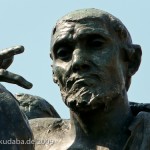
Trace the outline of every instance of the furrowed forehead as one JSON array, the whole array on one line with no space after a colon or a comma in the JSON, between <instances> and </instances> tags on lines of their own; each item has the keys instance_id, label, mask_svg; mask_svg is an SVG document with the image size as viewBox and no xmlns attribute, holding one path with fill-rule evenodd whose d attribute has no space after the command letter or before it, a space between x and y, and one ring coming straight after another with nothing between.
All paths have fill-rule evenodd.
<instances>
[{"instance_id":1,"label":"furrowed forehead","mask_svg":"<svg viewBox=\"0 0 150 150\"><path fill-rule=\"evenodd\" d=\"M76 23L80 22L85 23L83 22L87 23L90 19L91 21L94 20L92 21L98 20L106 24L109 24L109 28L114 28L114 30L121 30L117 28L121 28L120 27L125 29L127 33L128 31L122 22L117 18L111 14L105 11L98 9L92 8L88 8L86 9L82 9L71 12L67 14L61 18L57 21L56 26L62 23L63 22L76 22ZM131 38L130 36L129 38Z\"/></svg>"},{"instance_id":2,"label":"furrowed forehead","mask_svg":"<svg viewBox=\"0 0 150 150\"><path fill-rule=\"evenodd\" d=\"M109 23L104 20L99 18L100 19L94 18L86 18L86 20L79 20L78 22L74 21L70 22L71 21L61 21L61 23L57 24L53 33L52 37L51 46L53 46L53 45L56 41L64 38L65 39L66 37L73 38L73 39L78 38L79 35L81 37L88 34L100 34L105 37L107 37L111 36L109 29L110 31Z\"/></svg>"},{"instance_id":3,"label":"furrowed forehead","mask_svg":"<svg viewBox=\"0 0 150 150\"><path fill-rule=\"evenodd\" d=\"M70 31L74 28L75 24L89 25L93 27L93 29L96 25L98 28L98 23L101 29L102 26L106 26L110 23L109 16L111 16L112 15L108 13L101 10L96 9L92 8L88 8L90 9L83 9L72 12L66 15L59 20L57 22L55 27L53 31L52 38L53 41L53 38L57 37L57 34L60 34L59 30L61 30L61 32L65 32L67 31L72 32Z\"/></svg>"},{"instance_id":4,"label":"furrowed forehead","mask_svg":"<svg viewBox=\"0 0 150 150\"><path fill-rule=\"evenodd\" d=\"M53 47L54 43L61 39L65 38L65 36L71 38L72 38L73 33L74 35L79 35L81 36L83 31L83 35L90 33L91 35L91 30L94 34L94 32L98 33L105 33L103 34L112 39L113 39L117 38L118 43L122 46L121 47L125 46L125 47L132 44L132 40L130 34L124 25L119 19L108 13L104 11L96 9L83 9L81 10L75 11L68 14L63 17L59 20L57 22L52 34L51 41L51 50L50 54L53 50ZM86 28L86 32L77 27L81 25L83 30L84 26L87 26L87 23L90 28L88 27ZM74 34L77 31L77 29L79 34Z\"/></svg>"}]
</instances>

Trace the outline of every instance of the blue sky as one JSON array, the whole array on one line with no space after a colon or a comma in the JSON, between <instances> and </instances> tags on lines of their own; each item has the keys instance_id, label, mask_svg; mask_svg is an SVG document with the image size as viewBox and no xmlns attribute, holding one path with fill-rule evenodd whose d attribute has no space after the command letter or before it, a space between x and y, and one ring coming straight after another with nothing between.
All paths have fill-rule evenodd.
<instances>
[{"instance_id":1,"label":"blue sky","mask_svg":"<svg viewBox=\"0 0 150 150\"><path fill-rule=\"evenodd\" d=\"M149 47L150 39L150 16L149 18L150 10L150 2L146 1L138 0L127 0L123 1L117 0L91 0L62 0L58 1L42 0L34 1L36 0L0 0L0 49L6 48L11 46L20 45L24 45L25 49L24 53L15 57L14 62L9 69L12 72L22 75L31 82L32 82L34 86L31 90L26 90L19 87L15 85L5 84L6 88L13 93L27 93L40 96L44 98L50 102L55 108L61 116L63 118L69 118L69 112L68 108L64 105L61 99L59 88L53 83L52 78L52 73L50 65L51 61L49 57L50 41L51 31L57 20L64 15L69 12L77 9L86 8L96 8L104 10L112 14L121 20L125 25L128 29L132 37L134 44L141 44L143 52L142 61L139 71L134 75L130 89L128 93L129 100L132 101L148 103L149 101L149 97L148 93L150 92L150 68L150 57L149 59L150 53Z\"/></svg>"}]
</instances>

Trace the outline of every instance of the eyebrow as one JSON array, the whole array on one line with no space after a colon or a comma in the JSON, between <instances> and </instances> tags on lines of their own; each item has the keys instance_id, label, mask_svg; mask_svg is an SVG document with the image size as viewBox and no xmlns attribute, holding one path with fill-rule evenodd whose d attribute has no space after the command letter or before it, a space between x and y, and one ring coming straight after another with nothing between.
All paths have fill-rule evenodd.
<instances>
[{"instance_id":1,"label":"eyebrow","mask_svg":"<svg viewBox=\"0 0 150 150\"><path fill-rule=\"evenodd\" d=\"M73 39L71 40L72 39L62 38L58 38L58 40L57 38L51 47L51 53L55 53L55 49L56 51L57 47L61 46L66 44L64 43L69 43L70 46L72 42L73 44Z\"/></svg>"},{"instance_id":2,"label":"eyebrow","mask_svg":"<svg viewBox=\"0 0 150 150\"><path fill-rule=\"evenodd\" d=\"M53 48L55 45L63 43L66 41L71 41L71 38L67 36L69 35L67 33L66 35L61 33L61 35L57 35L56 38L54 35L53 42L50 44L52 44L51 47Z\"/></svg>"},{"instance_id":3,"label":"eyebrow","mask_svg":"<svg viewBox=\"0 0 150 150\"><path fill-rule=\"evenodd\" d=\"M75 32L73 36L71 33L65 34L67 35L63 34L62 34L56 37L51 48L52 48L53 51L55 48L56 47L59 45L67 43L67 42L72 43L74 42L72 41L76 41L88 36L92 36L93 35L98 36L105 40L111 40L111 36L108 31L104 30L100 28L86 28L88 27L84 28L84 29L82 28L80 29Z\"/></svg>"},{"instance_id":4,"label":"eyebrow","mask_svg":"<svg viewBox=\"0 0 150 150\"><path fill-rule=\"evenodd\" d=\"M108 31L104 30L100 28L93 28L95 29L90 28L87 28L80 30L75 34L74 39L77 40L85 37L89 35L89 36L92 35L96 35L104 39L109 40L111 39L111 36Z\"/></svg>"}]
</instances>

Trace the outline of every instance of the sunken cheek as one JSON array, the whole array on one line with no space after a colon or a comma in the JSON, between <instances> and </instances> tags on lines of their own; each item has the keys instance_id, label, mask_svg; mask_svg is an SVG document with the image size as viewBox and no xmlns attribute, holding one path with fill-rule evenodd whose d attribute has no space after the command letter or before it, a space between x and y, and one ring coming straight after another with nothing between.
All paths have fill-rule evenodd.
<instances>
[{"instance_id":1,"label":"sunken cheek","mask_svg":"<svg viewBox=\"0 0 150 150\"><path fill-rule=\"evenodd\" d=\"M55 67L55 71L54 71L56 76L58 80L61 85L65 84L65 81L64 81L67 70L68 70L66 65L64 64L66 63L58 63L60 64L56 64Z\"/></svg>"}]
</instances>

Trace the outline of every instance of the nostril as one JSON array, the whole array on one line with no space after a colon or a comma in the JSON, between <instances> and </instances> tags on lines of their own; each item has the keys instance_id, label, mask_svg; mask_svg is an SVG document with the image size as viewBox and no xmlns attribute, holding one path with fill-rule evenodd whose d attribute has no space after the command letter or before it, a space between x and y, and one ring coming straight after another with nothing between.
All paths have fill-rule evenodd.
<instances>
[{"instance_id":1,"label":"nostril","mask_svg":"<svg viewBox=\"0 0 150 150\"><path fill-rule=\"evenodd\" d=\"M77 66L77 64L73 66L73 72L76 73L81 71L85 72L83 71L88 71L90 67L89 66L88 64L81 64L83 65L79 64Z\"/></svg>"},{"instance_id":2,"label":"nostril","mask_svg":"<svg viewBox=\"0 0 150 150\"><path fill-rule=\"evenodd\" d=\"M78 72L78 66L74 66L72 70L73 70L74 73Z\"/></svg>"},{"instance_id":3,"label":"nostril","mask_svg":"<svg viewBox=\"0 0 150 150\"><path fill-rule=\"evenodd\" d=\"M89 69L89 65L85 64L83 65L81 65L81 69L84 71L88 71Z\"/></svg>"}]
</instances>

